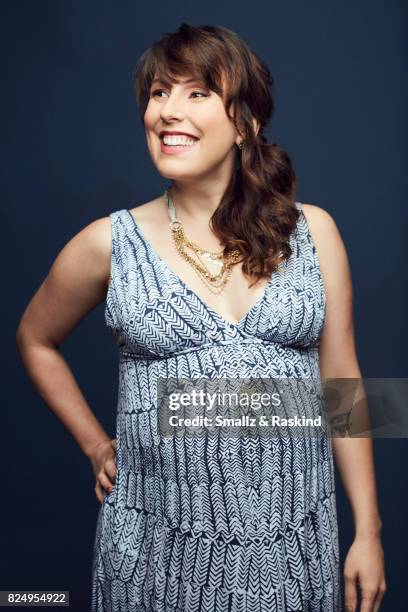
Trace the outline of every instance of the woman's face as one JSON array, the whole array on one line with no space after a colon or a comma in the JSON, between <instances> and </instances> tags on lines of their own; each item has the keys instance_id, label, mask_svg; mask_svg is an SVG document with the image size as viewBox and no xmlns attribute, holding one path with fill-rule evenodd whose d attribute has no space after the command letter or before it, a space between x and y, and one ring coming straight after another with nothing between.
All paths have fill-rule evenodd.
<instances>
[{"instance_id":1,"label":"woman's face","mask_svg":"<svg viewBox=\"0 0 408 612\"><path fill-rule=\"evenodd\" d=\"M194 180L214 173L218 175L220 170L231 174L233 168L236 152L236 145L241 139L231 120L227 116L222 98L215 92L207 89L204 83L193 81L186 75L171 83L153 80L150 91L150 97L144 116L144 123L149 151L155 165L162 176L175 180ZM162 131L175 132L183 132L194 137L193 141L163 140Z\"/></svg>"}]
</instances>

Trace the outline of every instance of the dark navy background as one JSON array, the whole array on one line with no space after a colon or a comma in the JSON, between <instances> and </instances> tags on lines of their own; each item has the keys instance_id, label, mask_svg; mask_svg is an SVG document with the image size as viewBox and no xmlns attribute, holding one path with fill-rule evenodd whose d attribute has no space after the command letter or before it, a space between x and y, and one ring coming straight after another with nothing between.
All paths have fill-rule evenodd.
<instances>
[{"instance_id":1,"label":"dark navy background","mask_svg":"<svg viewBox=\"0 0 408 612\"><path fill-rule=\"evenodd\" d=\"M220 0L203 3L172 2L44 1L2 3L1 27L2 135L1 193L3 364L0 548L0 589L70 589L72 610L89 611L92 550L97 509L92 468L71 436L43 402L26 375L16 350L15 331L23 311L64 245L88 223L115 210L132 207L160 195L167 183L156 171L150 159L131 84L131 73L140 54L165 32L174 31L182 23L223 25L237 32L269 66L273 74L276 109L269 131L269 141L281 144L292 157L298 181L297 199L327 209L337 222L348 252L353 278L356 339L361 369L364 377L407 377L406 273L407 195L407 84L405 78L407 50L407 5L402 1L356 0L352 2L232 2ZM381 609L392 612L408 609L406 582L407 562L407 440L375 440L376 465L387 569L388 590ZM117 388L117 359L115 346L103 320L103 305L99 306L83 320L61 349L86 398L110 436L114 437ZM338 497L342 560L354 536L350 510L339 482Z\"/></svg>"}]
</instances>

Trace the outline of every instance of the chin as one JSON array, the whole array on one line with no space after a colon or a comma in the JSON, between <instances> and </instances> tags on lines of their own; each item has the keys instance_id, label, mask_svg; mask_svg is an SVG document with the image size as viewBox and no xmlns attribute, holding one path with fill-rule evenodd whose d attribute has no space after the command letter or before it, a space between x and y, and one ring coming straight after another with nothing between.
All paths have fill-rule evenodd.
<instances>
[{"instance_id":1,"label":"chin","mask_svg":"<svg viewBox=\"0 0 408 612\"><path fill-rule=\"evenodd\" d=\"M178 169L174 167L170 169L167 164L165 165L161 163L156 165L156 168L158 171L164 178L178 180L195 180L199 178L206 171L193 170L189 171L184 168L178 168Z\"/></svg>"},{"instance_id":2,"label":"chin","mask_svg":"<svg viewBox=\"0 0 408 612\"><path fill-rule=\"evenodd\" d=\"M160 172L161 176L166 179L181 182L187 183L188 182L195 182L200 179L201 175L199 174L174 173L168 172Z\"/></svg>"}]
</instances>

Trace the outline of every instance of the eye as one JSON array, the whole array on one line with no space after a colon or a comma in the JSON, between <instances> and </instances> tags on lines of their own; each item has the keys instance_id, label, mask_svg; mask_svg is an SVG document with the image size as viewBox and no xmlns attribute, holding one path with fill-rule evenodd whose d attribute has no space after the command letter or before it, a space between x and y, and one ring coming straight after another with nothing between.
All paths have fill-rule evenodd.
<instances>
[{"instance_id":1,"label":"eye","mask_svg":"<svg viewBox=\"0 0 408 612\"><path fill-rule=\"evenodd\" d=\"M208 94L207 94L203 92L197 91L195 91L191 93L193 94L191 95L195 94L202 95L200 96L208 97Z\"/></svg>"},{"instance_id":2,"label":"eye","mask_svg":"<svg viewBox=\"0 0 408 612\"><path fill-rule=\"evenodd\" d=\"M153 91L152 90L151 96L153 97L162 92L166 90L162 89L157 89ZM206 97L208 97L208 94L198 91L195 91L191 92L191 95L197 94Z\"/></svg>"}]
</instances>

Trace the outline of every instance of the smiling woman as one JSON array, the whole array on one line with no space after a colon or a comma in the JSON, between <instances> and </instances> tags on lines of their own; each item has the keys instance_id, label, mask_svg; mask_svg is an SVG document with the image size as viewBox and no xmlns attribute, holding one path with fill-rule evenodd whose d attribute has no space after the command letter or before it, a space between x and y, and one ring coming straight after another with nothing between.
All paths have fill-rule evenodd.
<instances>
[{"instance_id":1,"label":"smiling woman","mask_svg":"<svg viewBox=\"0 0 408 612\"><path fill-rule=\"evenodd\" d=\"M280 254L287 260L291 252L288 238L294 229L299 215L294 202L295 176L289 156L278 144L268 144L263 132L275 108L269 88L274 83L269 69L232 31L212 26L197 28L182 25L177 35L164 36L141 56L134 73L135 92L150 154L156 167L161 175L173 181L173 194L177 189L177 178L196 181L198 176L204 178L208 168L217 169L228 177L224 191L220 192L211 217L211 229L228 251L236 247L240 250L243 273L256 281L270 276L280 262ZM195 144L163 142L163 133L184 134L197 139Z\"/></svg>"},{"instance_id":2,"label":"smiling woman","mask_svg":"<svg viewBox=\"0 0 408 612\"><path fill-rule=\"evenodd\" d=\"M217 27L194 28L183 24L176 34L166 35L142 56L135 72L135 89L151 158L159 173L172 181L164 196L133 209L112 212L112 274L106 300L106 321L118 342L121 358L121 388L133 389L131 399L126 393L119 398L117 434L117 484L102 506L96 534L92 610L118 610L126 601L139 602L138 610L185 610L201 612L260 609L272 611L318 609L324 611L340 610L339 567L334 477L330 439L294 440L292 444L243 435L235 439L220 433L215 441L206 431L205 442L188 436L172 439L157 431L158 405L148 400L157 394L157 379L188 378L319 378L317 343L324 324L326 296L315 249L301 204L294 201L294 174L288 155L276 145L269 145L262 134L274 106L267 86L273 81L267 68L232 31ZM315 417L321 406L301 407ZM120 563L123 569L114 574L108 567ZM299 466L293 472L284 468L288 463ZM246 288L246 277L258 281Z\"/></svg>"},{"instance_id":3,"label":"smiling woman","mask_svg":"<svg viewBox=\"0 0 408 612\"><path fill-rule=\"evenodd\" d=\"M234 32L219 26L182 26L176 32L166 34L140 57L134 76L135 91L152 161L159 174L171 181L164 194L133 208L116 210L86 227L65 246L22 318L17 337L26 366L42 395L77 440L93 467L99 508L93 552L91 612L302 612L338 612L342 610L336 494L333 455L334 448L353 507L357 535L346 561L346 603L355 604L357 579L377 612L385 585L371 453L367 439L352 445L335 444L324 428L299 433L299 427L268 435L263 427L213 430L208 424L187 435L170 434L165 422L167 394L205 381L213 388L226 383L229 393L239 393L240 385L270 382L273 392L283 379L292 381L292 389L283 409L314 424L325 418L322 394L304 391L307 381L319 384L322 378L356 378L360 376L354 347L350 278L344 246L332 217L322 209L295 200L295 175L288 154L276 144L268 144L263 133L274 108L269 88L273 80L267 67ZM88 407L58 349L83 316L103 300L105 321L118 348L119 366L116 437L111 441Z\"/></svg>"}]
</instances>

